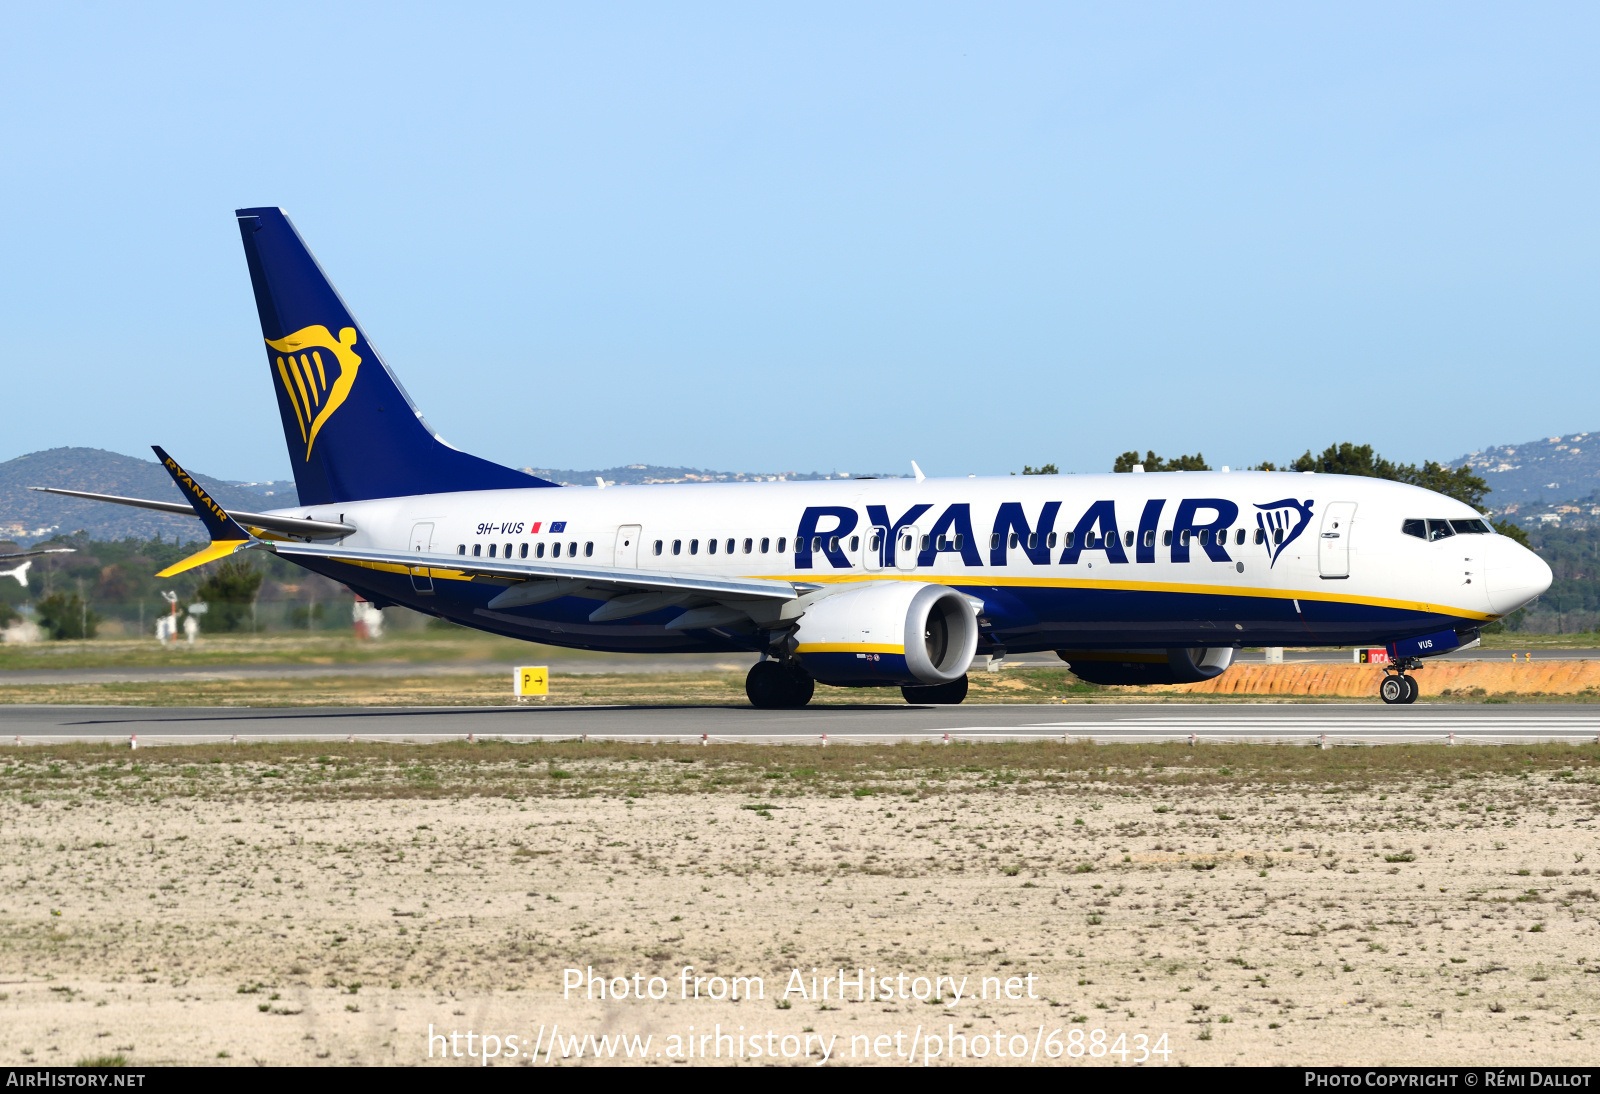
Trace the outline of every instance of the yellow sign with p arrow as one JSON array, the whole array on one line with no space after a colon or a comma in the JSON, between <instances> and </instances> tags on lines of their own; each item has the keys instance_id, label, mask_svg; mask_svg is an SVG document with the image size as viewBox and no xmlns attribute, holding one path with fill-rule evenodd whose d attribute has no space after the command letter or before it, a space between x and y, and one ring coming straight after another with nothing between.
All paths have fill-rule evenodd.
<instances>
[{"instance_id":1,"label":"yellow sign with p arrow","mask_svg":"<svg viewBox=\"0 0 1600 1094\"><path fill-rule=\"evenodd\" d=\"M514 669L514 695L519 700L534 696L544 700L549 695L548 677L548 668L544 666L525 666Z\"/></svg>"}]
</instances>

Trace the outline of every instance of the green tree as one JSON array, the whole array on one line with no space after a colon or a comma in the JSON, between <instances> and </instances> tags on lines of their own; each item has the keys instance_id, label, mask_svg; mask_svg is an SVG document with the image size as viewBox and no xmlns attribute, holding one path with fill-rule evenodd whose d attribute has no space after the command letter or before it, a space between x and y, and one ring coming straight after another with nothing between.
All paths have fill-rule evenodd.
<instances>
[{"instance_id":1,"label":"green tree","mask_svg":"<svg viewBox=\"0 0 1600 1094\"><path fill-rule=\"evenodd\" d=\"M1532 545L1526 531L1520 526L1507 518L1506 520L1491 520L1491 525L1497 532L1514 540L1523 546L1532 549Z\"/></svg>"},{"instance_id":2,"label":"green tree","mask_svg":"<svg viewBox=\"0 0 1600 1094\"><path fill-rule=\"evenodd\" d=\"M1475 509L1482 509L1484 497L1491 491L1486 481L1465 466L1451 469L1432 461L1425 461L1420 468L1414 464L1398 464L1380 457L1370 445L1357 445L1346 442L1330 446L1316 457L1309 449L1289 465L1289 471L1374 477L1407 483L1437 492L1461 501ZM1258 470L1276 470L1270 465L1263 464Z\"/></svg>"},{"instance_id":3,"label":"green tree","mask_svg":"<svg viewBox=\"0 0 1600 1094\"><path fill-rule=\"evenodd\" d=\"M1057 466L1052 463L1047 463L1037 468L1026 464L1022 472L1023 475L1055 475L1059 474Z\"/></svg>"},{"instance_id":4,"label":"green tree","mask_svg":"<svg viewBox=\"0 0 1600 1094\"><path fill-rule=\"evenodd\" d=\"M264 577L249 560L231 558L222 562L208 578L199 585L195 595L207 605L207 612L200 617L202 628L207 632L229 632L239 630L251 617L252 607Z\"/></svg>"},{"instance_id":5,"label":"green tree","mask_svg":"<svg viewBox=\"0 0 1600 1094\"><path fill-rule=\"evenodd\" d=\"M38 624L53 640L64 640L90 638L95 637L100 616L88 608L77 593L56 593L37 602L35 618Z\"/></svg>"},{"instance_id":6,"label":"green tree","mask_svg":"<svg viewBox=\"0 0 1600 1094\"><path fill-rule=\"evenodd\" d=\"M1130 473L1135 465L1142 465L1146 472L1181 471L1207 471L1212 469L1206 463L1202 454L1198 452L1192 455L1181 455L1169 461L1158 456L1150 449L1142 459L1136 450L1130 450L1117 457L1112 470L1116 473Z\"/></svg>"}]
</instances>

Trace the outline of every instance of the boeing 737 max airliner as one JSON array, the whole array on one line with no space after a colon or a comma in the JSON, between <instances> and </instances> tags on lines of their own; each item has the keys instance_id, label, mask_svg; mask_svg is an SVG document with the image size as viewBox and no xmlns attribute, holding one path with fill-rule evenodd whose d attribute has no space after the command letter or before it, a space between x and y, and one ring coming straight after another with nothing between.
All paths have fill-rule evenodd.
<instances>
[{"instance_id":1,"label":"boeing 737 max airliner","mask_svg":"<svg viewBox=\"0 0 1600 1094\"><path fill-rule=\"evenodd\" d=\"M155 449L191 506L46 488L55 493L199 515L213 542L162 577L245 550L268 550L343 583L378 606L401 605L485 631L554 645L618 652L749 652L761 655L746 683L756 707L804 706L817 683L841 687L900 687L909 702L960 703L974 656L1056 650L1081 679L1106 685L1193 682L1224 672L1241 646L1387 646L1392 658L1378 689L1387 703L1414 702L1419 660L1476 642L1479 628L1536 598L1551 582L1550 568L1463 503L1420 488L1369 478L1288 473L1222 472L633 486L566 488L454 449L429 428L281 209L240 209L237 215L300 503L293 511L226 512L163 451Z\"/></svg>"}]
</instances>

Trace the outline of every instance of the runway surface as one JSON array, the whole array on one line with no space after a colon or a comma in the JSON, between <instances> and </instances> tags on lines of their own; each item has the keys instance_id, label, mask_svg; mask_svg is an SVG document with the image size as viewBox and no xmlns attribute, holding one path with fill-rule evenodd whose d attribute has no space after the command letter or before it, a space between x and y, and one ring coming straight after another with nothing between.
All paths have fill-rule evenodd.
<instances>
[{"instance_id":1,"label":"runway surface","mask_svg":"<svg viewBox=\"0 0 1600 1094\"><path fill-rule=\"evenodd\" d=\"M511 674L517 664L547 664L553 674L746 672L756 659L754 655L618 655L607 657L564 658L539 649L520 662L376 662L326 665L290 665L142 666L113 668L35 669L0 670L0 686L46 685L57 686L90 684L339 677L393 678L398 677ZM1353 663L1351 650L1287 650L1285 663ZM1600 659L1600 648L1536 651L1534 660L1573 660ZM1442 656L1437 660L1511 661L1513 651L1475 649ZM1007 658L1007 666L1063 667L1061 660L1053 653L1030 653ZM1237 654L1235 664L1260 663L1265 655L1258 649ZM987 658L976 658L970 670L978 673L986 668Z\"/></svg>"},{"instance_id":2,"label":"runway surface","mask_svg":"<svg viewBox=\"0 0 1600 1094\"><path fill-rule=\"evenodd\" d=\"M126 740L135 733L143 744L239 740L382 740L428 742L468 736L514 739L590 737L596 739L747 741L794 743L913 741L1056 739L1109 741L1252 741L1310 744L1439 742L1492 743L1556 741L1595 743L1600 736L1600 705L1515 704L1382 706L1371 704L1246 703L1242 704L1099 704L818 707L790 711L759 711L745 706L627 707L528 706L483 708L187 708L44 706L0 706L0 741Z\"/></svg>"}]
</instances>

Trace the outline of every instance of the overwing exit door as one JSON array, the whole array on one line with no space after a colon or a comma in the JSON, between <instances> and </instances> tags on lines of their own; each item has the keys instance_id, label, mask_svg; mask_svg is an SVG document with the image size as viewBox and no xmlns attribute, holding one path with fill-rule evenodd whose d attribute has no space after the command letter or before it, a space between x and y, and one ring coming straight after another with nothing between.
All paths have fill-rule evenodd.
<instances>
[{"instance_id":1,"label":"overwing exit door","mask_svg":"<svg viewBox=\"0 0 1600 1094\"><path fill-rule=\"evenodd\" d=\"M916 526L905 526L898 531L894 549L895 563L898 569L905 571L915 570L919 559L921 544L921 534Z\"/></svg>"},{"instance_id":2,"label":"overwing exit door","mask_svg":"<svg viewBox=\"0 0 1600 1094\"><path fill-rule=\"evenodd\" d=\"M1350 531L1357 504L1352 502L1332 502L1324 510L1318 547L1319 575L1325 579L1347 578L1350 573Z\"/></svg>"},{"instance_id":3,"label":"overwing exit door","mask_svg":"<svg viewBox=\"0 0 1600 1094\"><path fill-rule=\"evenodd\" d=\"M889 551L888 530L878 525L867 529L861 554L861 562L866 571L875 573L883 570L885 554Z\"/></svg>"}]
</instances>

